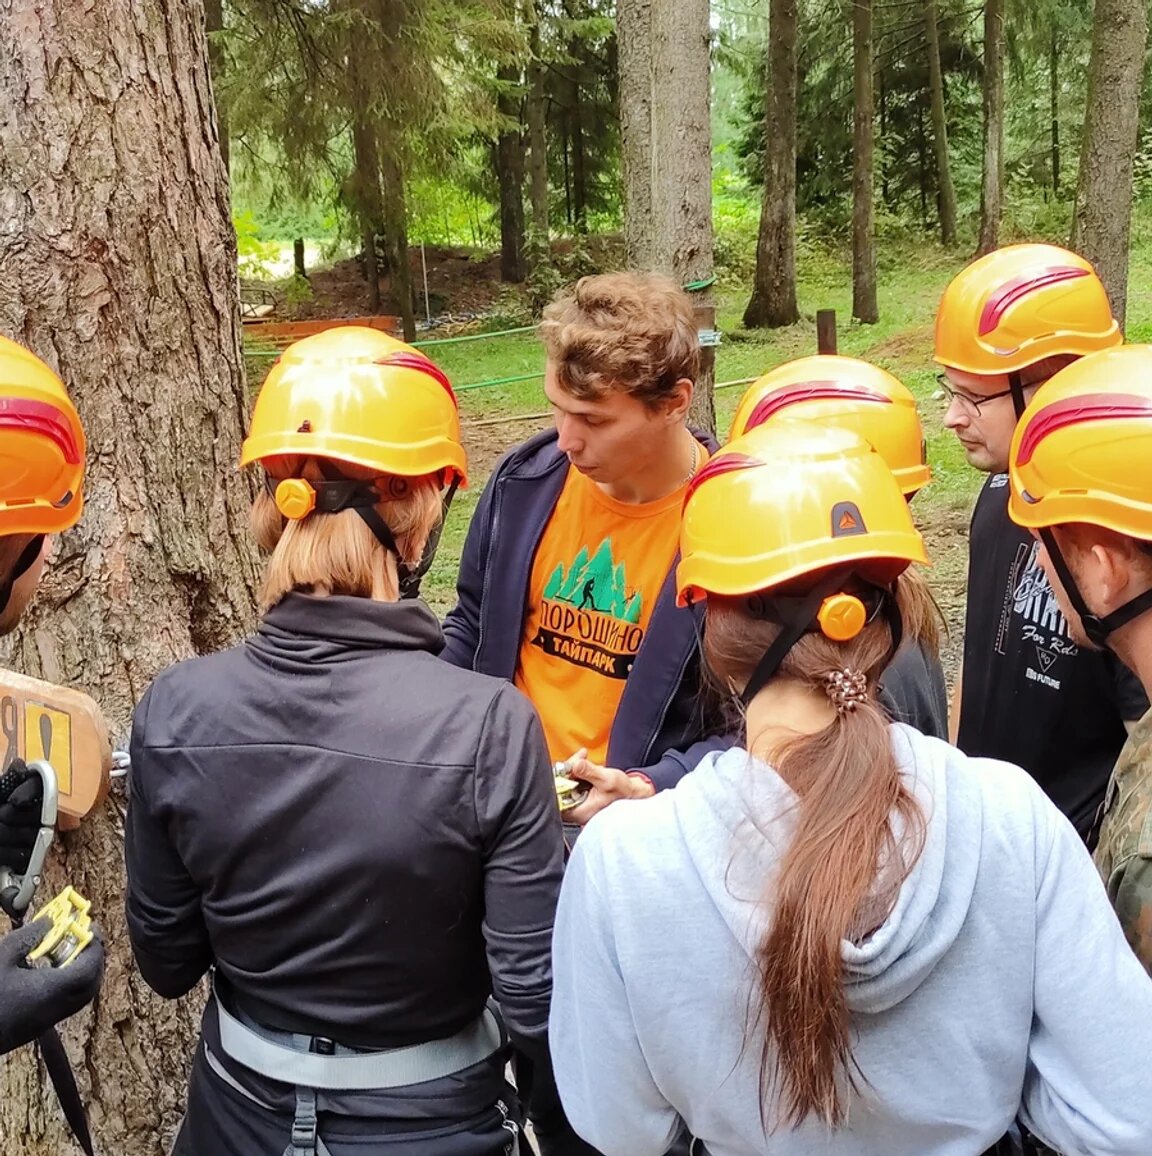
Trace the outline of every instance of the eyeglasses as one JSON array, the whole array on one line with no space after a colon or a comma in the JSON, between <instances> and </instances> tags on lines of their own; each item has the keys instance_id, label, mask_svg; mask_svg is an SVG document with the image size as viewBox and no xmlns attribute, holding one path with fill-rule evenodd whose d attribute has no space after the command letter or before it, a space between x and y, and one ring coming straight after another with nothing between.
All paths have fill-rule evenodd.
<instances>
[{"instance_id":1,"label":"eyeglasses","mask_svg":"<svg viewBox=\"0 0 1152 1156\"><path fill-rule=\"evenodd\" d=\"M965 410L972 416L981 416L981 405L989 402L1011 396L1013 391L1011 387L1000 392L977 398L952 388L945 373L939 373L936 377L937 383L950 400L958 401Z\"/></svg>"}]
</instances>

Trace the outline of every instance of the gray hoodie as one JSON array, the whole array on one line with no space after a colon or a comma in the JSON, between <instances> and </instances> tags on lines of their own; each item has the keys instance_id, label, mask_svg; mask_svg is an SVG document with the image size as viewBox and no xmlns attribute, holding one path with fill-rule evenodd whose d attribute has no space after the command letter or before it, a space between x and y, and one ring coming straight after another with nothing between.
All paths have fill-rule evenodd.
<instances>
[{"instance_id":1,"label":"gray hoodie","mask_svg":"<svg viewBox=\"0 0 1152 1156\"><path fill-rule=\"evenodd\" d=\"M843 943L844 974L855 1030L853 1056L862 1074L845 1129L832 1132L815 1120L766 1134L761 1122L759 1084L760 1037L744 1028L756 981L753 954L768 925L767 884L794 830L794 795L772 769L739 749L708 757L673 790L606 809L585 829L566 872L555 931L551 1044L560 1096L576 1130L607 1156L661 1156L685 1122L713 1156L848 1154L859 1156L976 1156L1001 1137L1018 1112L1034 1133L1064 1153L1152 1155L1152 983L1126 944L1092 862L1072 827L1021 769L990 760L974 759L902 725L890 731L897 760L928 818L925 846L885 923L861 944Z\"/></svg>"}]
</instances>

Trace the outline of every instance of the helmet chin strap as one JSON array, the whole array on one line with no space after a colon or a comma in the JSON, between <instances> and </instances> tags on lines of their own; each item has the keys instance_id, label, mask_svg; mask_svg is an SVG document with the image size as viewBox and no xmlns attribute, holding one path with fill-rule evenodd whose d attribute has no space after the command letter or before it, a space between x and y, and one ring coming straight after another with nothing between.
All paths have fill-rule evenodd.
<instances>
[{"instance_id":1,"label":"helmet chin strap","mask_svg":"<svg viewBox=\"0 0 1152 1156\"><path fill-rule=\"evenodd\" d=\"M1014 410L1017 421L1022 417L1027 407L1027 403L1024 393L1024 385L1021 373L1013 370L1008 376Z\"/></svg>"},{"instance_id":2,"label":"helmet chin strap","mask_svg":"<svg viewBox=\"0 0 1152 1156\"><path fill-rule=\"evenodd\" d=\"M1113 649L1108 641L1111 634L1142 614L1152 610L1152 588L1136 596L1107 615L1099 616L1090 611L1051 530L1045 527L1038 532L1047 550L1049 558L1072 605L1080 619L1083 632L1092 644L1100 648Z\"/></svg>"},{"instance_id":3,"label":"helmet chin strap","mask_svg":"<svg viewBox=\"0 0 1152 1156\"><path fill-rule=\"evenodd\" d=\"M381 498L371 481L352 488L335 509L354 509L386 551L392 553L396 559L400 599L405 600L419 598L421 581L431 566L438 548L446 517L459 484L459 478L454 478L443 499L441 517L437 525L429 535L420 560L415 567L409 567L401 556L393 533L376 508ZM348 485L348 480L326 462L317 459L317 467L327 481L341 485Z\"/></svg>"}]
</instances>

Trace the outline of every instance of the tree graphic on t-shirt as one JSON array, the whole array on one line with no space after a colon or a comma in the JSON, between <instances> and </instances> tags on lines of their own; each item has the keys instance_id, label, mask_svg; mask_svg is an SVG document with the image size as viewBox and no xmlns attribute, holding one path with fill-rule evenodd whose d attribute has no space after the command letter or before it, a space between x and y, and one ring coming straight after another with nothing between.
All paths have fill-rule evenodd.
<instances>
[{"instance_id":1,"label":"tree graphic on t-shirt","mask_svg":"<svg viewBox=\"0 0 1152 1156\"><path fill-rule=\"evenodd\" d=\"M595 610L627 623L639 624L643 598L638 590L629 598L625 562L616 563L613 557L610 538L605 537L591 558L586 548L580 549L567 573L561 563L557 565L544 588L544 598L567 602L585 610Z\"/></svg>"}]
</instances>

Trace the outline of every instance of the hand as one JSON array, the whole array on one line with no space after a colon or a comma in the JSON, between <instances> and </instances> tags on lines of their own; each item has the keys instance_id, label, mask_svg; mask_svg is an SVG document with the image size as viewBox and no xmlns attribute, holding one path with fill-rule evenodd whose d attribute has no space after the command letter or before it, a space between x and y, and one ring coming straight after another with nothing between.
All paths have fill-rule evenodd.
<instances>
[{"instance_id":1,"label":"hand","mask_svg":"<svg viewBox=\"0 0 1152 1156\"><path fill-rule=\"evenodd\" d=\"M72 962L61 968L28 966L26 957L42 940L50 926L46 921L33 919L21 929L0 938L0 1055L30 1042L54 1025L76 1013L96 997L103 977L105 956L103 944L98 931L93 939Z\"/></svg>"},{"instance_id":2,"label":"hand","mask_svg":"<svg viewBox=\"0 0 1152 1156\"><path fill-rule=\"evenodd\" d=\"M630 774L623 771L598 765L585 758L578 758L572 764L569 777L587 782L593 787L586 801L564 814L565 821L583 826L598 812L619 799L646 798L655 794L655 789L648 777L638 774Z\"/></svg>"},{"instance_id":3,"label":"hand","mask_svg":"<svg viewBox=\"0 0 1152 1156\"><path fill-rule=\"evenodd\" d=\"M30 856L40 828L43 793L43 781L39 775L29 770L21 759L15 759L0 780L0 865L7 867L17 874L23 874L28 868Z\"/></svg>"}]
</instances>

